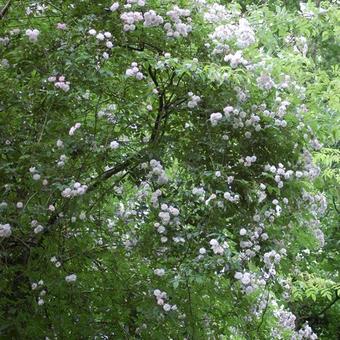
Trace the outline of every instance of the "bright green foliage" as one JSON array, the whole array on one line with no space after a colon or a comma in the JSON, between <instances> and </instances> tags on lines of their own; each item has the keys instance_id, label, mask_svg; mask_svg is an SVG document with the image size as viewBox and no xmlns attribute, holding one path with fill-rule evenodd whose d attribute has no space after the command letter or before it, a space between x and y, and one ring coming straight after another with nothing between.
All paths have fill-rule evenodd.
<instances>
[{"instance_id":1,"label":"bright green foliage","mask_svg":"<svg viewBox=\"0 0 340 340\"><path fill-rule=\"evenodd\" d=\"M0 5L0 195L0 339L210 339L315 339L336 340L339 334L339 197L339 67L338 62L340 13L335 1L318 1L301 4L295 1L157 1L95 1L42 1L35 3L28 1L3 1Z\"/></svg>"}]
</instances>

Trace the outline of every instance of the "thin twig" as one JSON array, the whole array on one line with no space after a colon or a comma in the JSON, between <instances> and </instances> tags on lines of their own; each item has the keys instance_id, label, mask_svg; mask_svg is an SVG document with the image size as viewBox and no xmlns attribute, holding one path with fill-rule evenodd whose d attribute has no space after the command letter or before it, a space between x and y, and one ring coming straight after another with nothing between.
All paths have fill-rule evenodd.
<instances>
[{"instance_id":1,"label":"thin twig","mask_svg":"<svg viewBox=\"0 0 340 340\"><path fill-rule=\"evenodd\" d=\"M340 297L337 293L336 296L334 300L320 312L316 315L321 315L323 314L337 302L340 298Z\"/></svg>"},{"instance_id":2,"label":"thin twig","mask_svg":"<svg viewBox=\"0 0 340 340\"><path fill-rule=\"evenodd\" d=\"M335 198L333 195L332 199L333 205L337 213L340 214L340 212L337 207L336 204Z\"/></svg>"},{"instance_id":3,"label":"thin twig","mask_svg":"<svg viewBox=\"0 0 340 340\"><path fill-rule=\"evenodd\" d=\"M1 9L0 14L0 19L3 19L9 8L11 3L11 0L8 0L4 7Z\"/></svg>"},{"instance_id":4,"label":"thin twig","mask_svg":"<svg viewBox=\"0 0 340 340\"><path fill-rule=\"evenodd\" d=\"M269 292L268 290L266 305L264 310L263 311L261 318L261 320L257 328L257 331L259 331L264 321L264 317L268 308L269 302Z\"/></svg>"}]
</instances>

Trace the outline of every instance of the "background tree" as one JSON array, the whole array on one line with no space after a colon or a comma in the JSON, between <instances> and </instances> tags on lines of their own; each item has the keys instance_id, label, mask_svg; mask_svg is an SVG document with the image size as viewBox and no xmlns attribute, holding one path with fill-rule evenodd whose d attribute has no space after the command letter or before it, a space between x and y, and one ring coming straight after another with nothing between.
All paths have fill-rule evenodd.
<instances>
[{"instance_id":1,"label":"background tree","mask_svg":"<svg viewBox=\"0 0 340 340\"><path fill-rule=\"evenodd\" d=\"M86 1L7 2L2 5L0 36L1 204L0 238L1 260L1 337L17 339L109 339L317 339L337 339L339 309L338 252L338 139L337 118L339 85L337 59L339 9L331 2L299 4L279 1L239 2L133 0L101 3Z\"/></svg>"}]
</instances>

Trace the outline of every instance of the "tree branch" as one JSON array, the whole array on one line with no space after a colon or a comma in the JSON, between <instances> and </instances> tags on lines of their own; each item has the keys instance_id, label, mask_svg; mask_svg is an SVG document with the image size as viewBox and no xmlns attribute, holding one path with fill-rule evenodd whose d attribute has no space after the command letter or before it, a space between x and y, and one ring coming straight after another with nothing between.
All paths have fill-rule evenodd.
<instances>
[{"instance_id":1,"label":"tree branch","mask_svg":"<svg viewBox=\"0 0 340 340\"><path fill-rule=\"evenodd\" d=\"M164 113L164 94L165 93L162 92L158 93L158 113L155 121L150 140L151 144L157 141L159 134L160 126ZM152 69L151 65L149 65L148 70L148 72L155 85L158 90L159 88L159 84L157 79L156 74Z\"/></svg>"},{"instance_id":2,"label":"tree branch","mask_svg":"<svg viewBox=\"0 0 340 340\"><path fill-rule=\"evenodd\" d=\"M261 320L257 328L257 331L259 331L264 321L264 317L267 311L269 303L269 298L270 294L269 293L269 289L268 291L266 302L266 304L265 308L262 313Z\"/></svg>"},{"instance_id":3,"label":"tree branch","mask_svg":"<svg viewBox=\"0 0 340 340\"><path fill-rule=\"evenodd\" d=\"M11 0L8 0L7 2L1 10L0 13L0 19L3 19L9 8L11 3Z\"/></svg>"},{"instance_id":4,"label":"tree branch","mask_svg":"<svg viewBox=\"0 0 340 340\"><path fill-rule=\"evenodd\" d=\"M340 212L337 207L336 203L335 198L333 195L332 198L333 205L337 213L340 214Z\"/></svg>"},{"instance_id":5,"label":"tree branch","mask_svg":"<svg viewBox=\"0 0 340 340\"><path fill-rule=\"evenodd\" d=\"M316 315L321 315L323 314L329 309L339 300L340 297L337 293L336 296L334 300L320 312Z\"/></svg>"}]
</instances>

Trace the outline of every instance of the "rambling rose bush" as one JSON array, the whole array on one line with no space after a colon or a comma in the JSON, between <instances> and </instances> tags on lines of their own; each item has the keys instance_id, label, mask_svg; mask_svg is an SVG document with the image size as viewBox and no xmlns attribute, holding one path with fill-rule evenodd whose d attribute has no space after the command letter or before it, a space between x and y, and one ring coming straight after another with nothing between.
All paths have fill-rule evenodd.
<instances>
[{"instance_id":1,"label":"rambling rose bush","mask_svg":"<svg viewBox=\"0 0 340 340\"><path fill-rule=\"evenodd\" d=\"M249 1L232 2L200 0L178 1L133 0L110 2L68 1L9 2L2 8L0 34L1 204L0 234L2 274L1 291L1 337L17 339L303 339L330 338L334 332L321 327L294 299L294 282L307 273L313 274L308 264L308 254L321 254L326 241L321 218L328 208L325 194L313 183L320 175L320 168L313 162L313 154L322 148L328 137L326 114L335 115L336 101L327 97L327 77L334 79L336 72L324 71L325 57L333 65L330 49L336 42L336 4L328 1L296 5L273 0L261 6ZM321 311L340 294L335 290L327 300L320 300Z\"/></svg>"}]
</instances>

